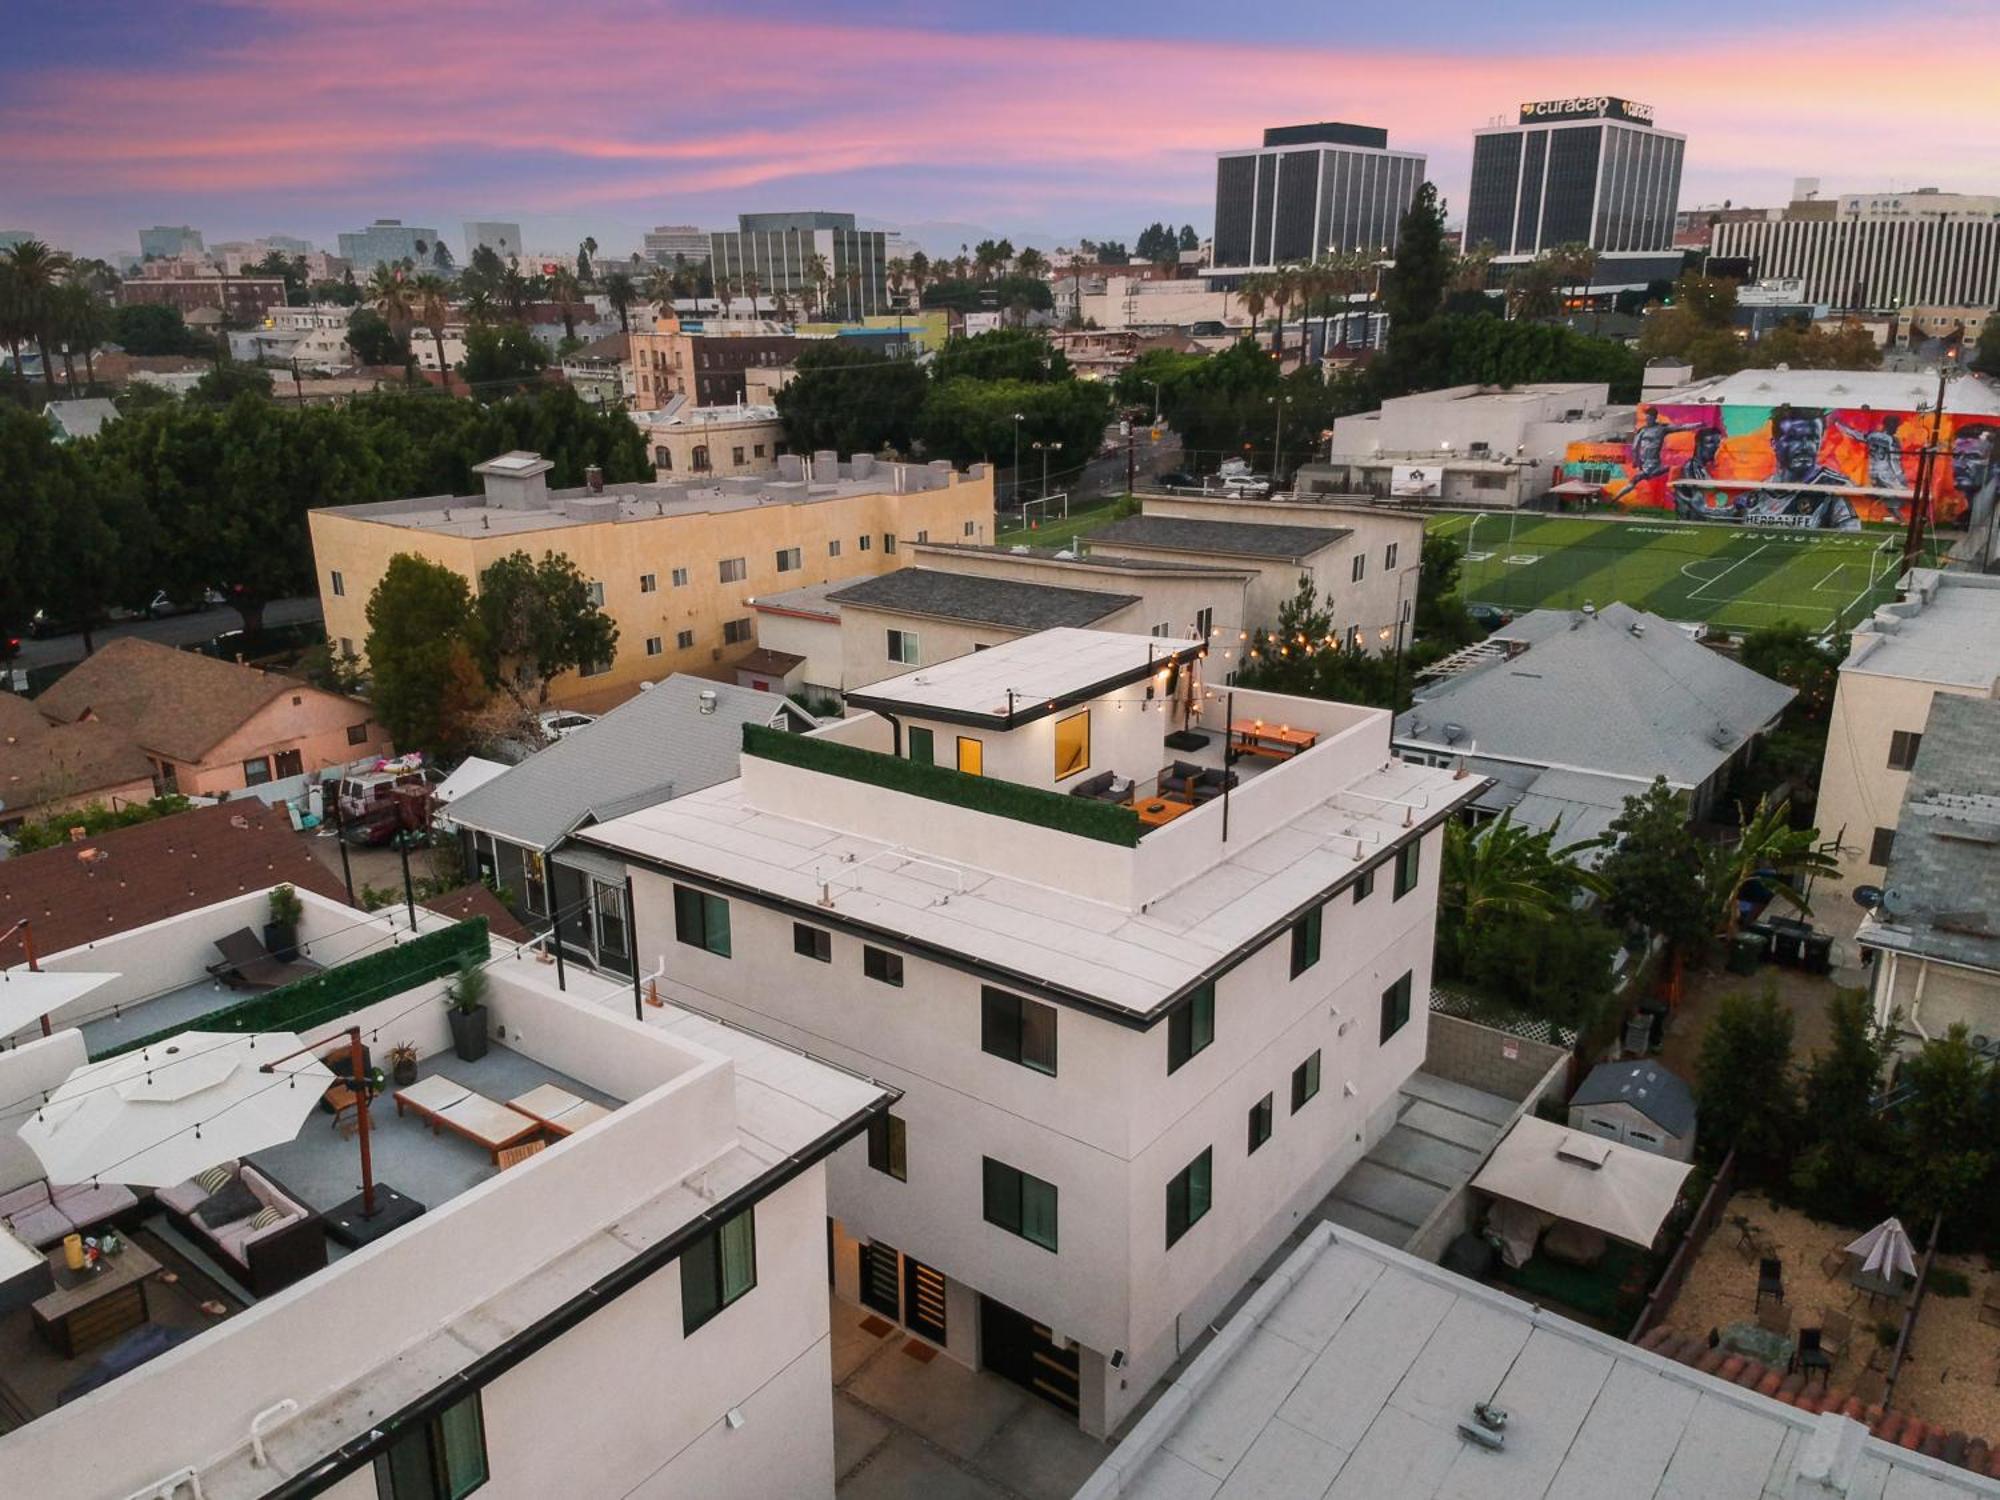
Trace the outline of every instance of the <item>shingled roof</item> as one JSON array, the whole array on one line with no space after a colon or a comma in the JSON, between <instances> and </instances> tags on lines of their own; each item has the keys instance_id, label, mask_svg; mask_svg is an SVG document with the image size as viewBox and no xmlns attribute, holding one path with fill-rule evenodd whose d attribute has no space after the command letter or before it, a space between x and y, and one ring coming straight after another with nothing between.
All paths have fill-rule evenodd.
<instances>
[{"instance_id":1,"label":"shingled roof","mask_svg":"<svg viewBox=\"0 0 2000 1500\"><path fill-rule=\"evenodd\" d=\"M1091 533L1088 542L1092 555L1106 545L1195 554L1205 557L1239 557L1302 561L1352 535L1350 528L1197 519L1141 514L1115 521Z\"/></svg>"},{"instance_id":2,"label":"shingled roof","mask_svg":"<svg viewBox=\"0 0 2000 1500\"><path fill-rule=\"evenodd\" d=\"M922 568L903 568L833 591L826 596L833 603L1029 631L1063 627L1087 627L1138 601L1138 596Z\"/></svg>"}]
</instances>

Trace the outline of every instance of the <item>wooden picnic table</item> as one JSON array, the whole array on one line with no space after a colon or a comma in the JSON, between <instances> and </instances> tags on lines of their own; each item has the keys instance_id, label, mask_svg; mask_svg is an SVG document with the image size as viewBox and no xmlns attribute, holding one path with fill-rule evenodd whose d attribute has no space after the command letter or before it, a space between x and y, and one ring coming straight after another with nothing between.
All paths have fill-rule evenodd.
<instances>
[{"instance_id":1,"label":"wooden picnic table","mask_svg":"<svg viewBox=\"0 0 2000 1500\"><path fill-rule=\"evenodd\" d=\"M1252 754L1275 758L1289 758L1316 744L1317 732L1281 724L1272 724L1259 719L1235 720L1230 726L1231 748L1240 754Z\"/></svg>"}]
</instances>

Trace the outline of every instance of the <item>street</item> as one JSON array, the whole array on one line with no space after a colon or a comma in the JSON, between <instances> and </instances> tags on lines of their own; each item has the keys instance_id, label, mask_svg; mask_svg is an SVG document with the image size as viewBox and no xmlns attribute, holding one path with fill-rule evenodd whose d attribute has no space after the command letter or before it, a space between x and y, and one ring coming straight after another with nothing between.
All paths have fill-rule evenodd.
<instances>
[{"instance_id":1,"label":"street","mask_svg":"<svg viewBox=\"0 0 2000 1500\"><path fill-rule=\"evenodd\" d=\"M217 606L201 612L158 619L110 623L93 631L93 642L99 646L120 636L135 636L172 646L186 646L241 627L241 618L232 608ZM26 669L81 660L86 655L81 634L69 634L37 640L24 634L15 666ZM316 596L272 601L263 612L266 627L320 620L322 608Z\"/></svg>"}]
</instances>

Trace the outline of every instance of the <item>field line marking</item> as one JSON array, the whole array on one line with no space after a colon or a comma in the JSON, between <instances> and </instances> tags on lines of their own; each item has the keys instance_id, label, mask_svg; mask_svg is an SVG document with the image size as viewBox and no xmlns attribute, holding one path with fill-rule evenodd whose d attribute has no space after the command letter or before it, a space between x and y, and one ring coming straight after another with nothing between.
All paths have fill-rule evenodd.
<instances>
[{"instance_id":1,"label":"field line marking","mask_svg":"<svg viewBox=\"0 0 2000 1500\"><path fill-rule=\"evenodd\" d=\"M1770 543L1760 543L1752 552L1725 567L1723 571L1714 578L1703 583L1690 593L1690 599L1701 597L1706 590L1739 567L1752 560L1769 547Z\"/></svg>"}]
</instances>

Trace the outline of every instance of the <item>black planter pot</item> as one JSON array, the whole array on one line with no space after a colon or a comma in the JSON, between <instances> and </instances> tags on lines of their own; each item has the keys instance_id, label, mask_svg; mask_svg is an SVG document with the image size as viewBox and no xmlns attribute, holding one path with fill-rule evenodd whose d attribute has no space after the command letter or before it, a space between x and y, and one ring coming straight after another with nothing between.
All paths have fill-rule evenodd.
<instances>
[{"instance_id":1,"label":"black planter pot","mask_svg":"<svg viewBox=\"0 0 2000 1500\"><path fill-rule=\"evenodd\" d=\"M469 1012L453 1009L448 1014L456 1056L463 1061L476 1061L485 1056L489 1045L486 1008L482 1004Z\"/></svg>"},{"instance_id":2,"label":"black planter pot","mask_svg":"<svg viewBox=\"0 0 2000 1500\"><path fill-rule=\"evenodd\" d=\"M291 962L298 958L297 934L295 925L290 923L267 922L264 927L263 938L265 947L272 957L281 962Z\"/></svg>"},{"instance_id":3,"label":"black planter pot","mask_svg":"<svg viewBox=\"0 0 2000 1500\"><path fill-rule=\"evenodd\" d=\"M392 1078L397 1087L407 1087L415 1082L418 1074L418 1066L416 1062L396 1062L392 1068Z\"/></svg>"}]
</instances>

